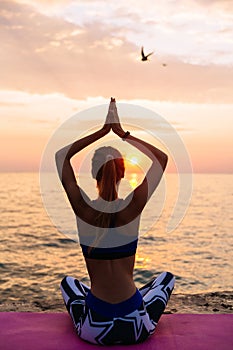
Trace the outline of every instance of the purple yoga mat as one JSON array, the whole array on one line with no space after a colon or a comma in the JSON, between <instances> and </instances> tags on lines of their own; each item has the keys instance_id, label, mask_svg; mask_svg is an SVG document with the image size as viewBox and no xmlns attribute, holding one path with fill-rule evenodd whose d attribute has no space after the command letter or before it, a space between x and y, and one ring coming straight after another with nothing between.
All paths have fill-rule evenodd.
<instances>
[{"instance_id":1,"label":"purple yoga mat","mask_svg":"<svg viewBox=\"0 0 233 350\"><path fill-rule=\"evenodd\" d=\"M122 349L153 350L222 350L233 350L233 315L229 314L166 314L162 316L155 332L148 340L141 344L124 346L98 346L89 344L79 339L75 333L70 317L65 313L50 313L0 312L0 350L74 350L105 349L118 350Z\"/></svg>"}]
</instances>

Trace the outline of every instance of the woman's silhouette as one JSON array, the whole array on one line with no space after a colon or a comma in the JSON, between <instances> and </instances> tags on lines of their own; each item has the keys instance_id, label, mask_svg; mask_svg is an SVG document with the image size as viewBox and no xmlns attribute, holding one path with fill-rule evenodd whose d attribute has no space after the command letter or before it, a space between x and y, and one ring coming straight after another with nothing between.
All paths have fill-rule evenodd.
<instances>
[{"instance_id":1,"label":"woman's silhouette","mask_svg":"<svg viewBox=\"0 0 233 350\"><path fill-rule=\"evenodd\" d=\"M174 286L175 279L171 273L166 271L140 289L136 288L133 278L133 272L138 239L138 232L141 214L147 202L157 187L166 167L168 157L165 153L154 146L133 136L123 130L118 116L115 99L111 98L109 109L103 128L83 138L60 150L56 154L56 162L59 175L71 205L76 216L81 246L91 283L91 288L72 277L66 276L61 283L61 290L65 304L75 326L76 331L81 338L91 343L104 345L119 344L133 344L142 342L154 331L159 319L165 308ZM110 146L97 149L92 160L92 176L96 179L99 196L95 201L91 200L77 184L70 160L76 154L86 147L108 134L111 130L124 141L129 143L151 159L152 163L142 183L136 188L124 199L118 198L118 185L124 176L125 168L123 158L119 151Z\"/></svg>"}]
</instances>

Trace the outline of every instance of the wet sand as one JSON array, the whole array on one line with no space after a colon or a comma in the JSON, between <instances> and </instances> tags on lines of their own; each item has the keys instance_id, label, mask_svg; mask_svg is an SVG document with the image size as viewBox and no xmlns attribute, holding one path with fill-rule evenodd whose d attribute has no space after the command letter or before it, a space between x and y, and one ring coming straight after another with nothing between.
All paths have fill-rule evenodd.
<instances>
[{"instance_id":1,"label":"wet sand","mask_svg":"<svg viewBox=\"0 0 233 350\"><path fill-rule=\"evenodd\" d=\"M166 308L165 313L183 313L204 314L211 313L216 314L229 313L233 313L233 292L225 291L227 292L215 292L199 294L173 294ZM66 312L66 310L62 300L58 300L57 303L52 302L49 300L42 303L38 300L31 303L25 303L17 301L12 301L0 303L0 312L6 311L11 312Z\"/></svg>"}]
</instances>

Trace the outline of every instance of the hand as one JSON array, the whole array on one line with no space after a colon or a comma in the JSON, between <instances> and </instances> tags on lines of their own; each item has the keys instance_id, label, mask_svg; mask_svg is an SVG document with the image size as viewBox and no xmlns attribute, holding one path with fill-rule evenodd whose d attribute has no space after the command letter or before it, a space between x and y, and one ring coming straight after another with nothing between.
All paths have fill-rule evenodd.
<instances>
[{"instance_id":1,"label":"hand","mask_svg":"<svg viewBox=\"0 0 233 350\"><path fill-rule=\"evenodd\" d=\"M110 102L108 111L109 113L113 113L116 109L115 98L111 97L111 101Z\"/></svg>"},{"instance_id":2,"label":"hand","mask_svg":"<svg viewBox=\"0 0 233 350\"><path fill-rule=\"evenodd\" d=\"M120 123L120 119L119 118L117 109L115 101L116 100L111 98L111 103L110 101L111 109L111 113L112 111L111 118L111 127L114 133L118 135L118 136L122 138L125 134L125 132L122 127Z\"/></svg>"},{"instance_id":3,"label":"hand","mask_svg":"<svg viewBox=\"0 0 233 350\"><path fill-rule=\"evenodd\" d=\"M107 135L109 133L111 129L110 114L109 112L105 120L105 122L102 128L102 130L104 130Z\"/></svg>"},{"instance_id":4,"label":"hand","mask_svg":"<svg viewBox=\"0 0 233 350\"><path fill-rule=\"evenodd\" d=\"M112 115L113 115L114 106L115 98L112 98L111 96L111 100L109 106L108 113L106 117L104 125L102 129L106 132L106 135L111 129L111 125L113 117Z\"/></svg>"}]
</instances>

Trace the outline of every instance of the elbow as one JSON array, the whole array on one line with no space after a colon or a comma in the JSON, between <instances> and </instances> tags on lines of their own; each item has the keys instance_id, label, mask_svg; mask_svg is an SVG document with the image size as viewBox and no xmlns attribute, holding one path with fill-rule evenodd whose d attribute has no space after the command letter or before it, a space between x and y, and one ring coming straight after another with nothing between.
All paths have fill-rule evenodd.
<instances>
[{"instance_id":1,"label":"elbow","mask_svg":"<svg viewBox=\"0 0 233 350\"><path fill-rule=\"evenodd\" d=\"M70 157L69 151L70 147L66 147L59 149L55 154L55 159L63 159L63 161L66 160L70 160L71 156Z\"/></svg>"},{"instance_id":2,"label":"elbow","mask_svg":"<svg viewBox=\"0 0 233 350\"><path fill-rule=\"evenodd\" d=\"M58 167L62 160L62 156L60 151L57 151L55 154L55 162L57 166Z\"/></svg>"},{"instance_id":3,"label":"elbow","mask_svg":"<svg viewBox=\"0 0 233 350\"><path fill-rule=\"evenodd\" d=\"M168 158L167 154L163 153L161 158L160 163L162 167L163 171L164 171L166 167L168 162Z\"/></svg>"},{"instance_id":4,"label":"elbow","mask_svg":"<svg viewBox=\"0 0 233 350\"><path fill-rule=\"evenodd\" d=\"M63 163L67 157L67 153L62 149L58 150L55 154L55 158L56 162L57 163L62 161Z\"/></svg>"},{"instance_id":5,"label":"elbow","mask_svg":"<svg viewBox=\"0 0 233 350\"><path fill-rule=\"evenodd\" d=\"M61 150L60 150L55 153L55 161L57 169L60 179L62 178L62 173L65 161L65 157L66 158L63 151Z\"/></svg>"},{"instance_id":6,"label":"elbow","mask_svg":"<svg viewBox=\"0 0 233 350\"><path fill-rule=\"evenodd\" d=\"M62 157L64 157L63 152L62 150L58 150L55 154L55 158L56 160Z\"/></svg>"}]
</instances>

